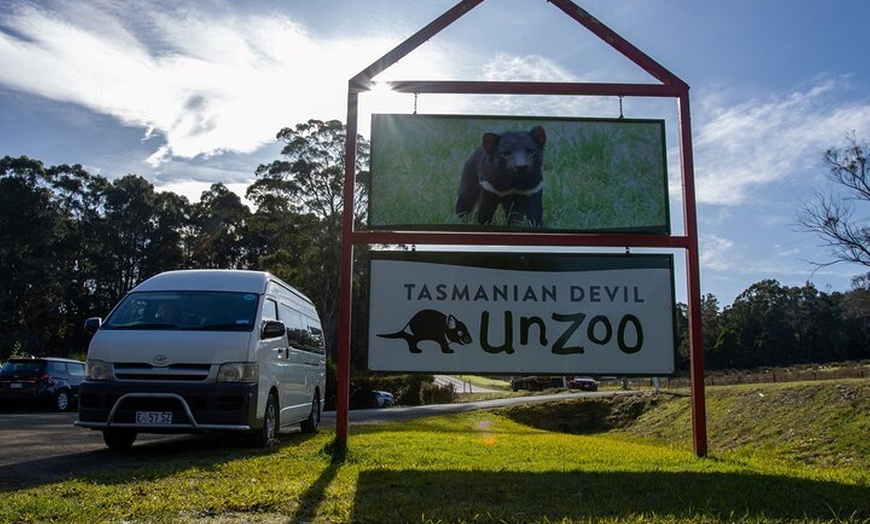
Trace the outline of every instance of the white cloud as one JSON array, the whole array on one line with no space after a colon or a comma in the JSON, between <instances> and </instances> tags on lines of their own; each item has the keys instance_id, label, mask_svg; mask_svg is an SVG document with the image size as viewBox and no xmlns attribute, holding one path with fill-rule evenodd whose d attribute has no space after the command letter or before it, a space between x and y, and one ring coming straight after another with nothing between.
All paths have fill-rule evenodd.
<instances>
[{"instance_id":1,"label":"white cloud","mask_svg":"<svg viewBox=\"0 0 870 524\"><path fill-rule=\"evenodd\" d=\"M188 159L206 157L227 151L249 153L274 140L275 133L283 127L312 118L345 118L347 80L392 46L383 39L315 42L304 30L285 15L273 13L239 16L215 5L184 9L144 2L137 4L102 2L79 11L80 5L57 3L52 10L22 3L6 11L0 26L15 29L0 32L0 84L55 100L73 103L116 118L123 124L142 127L144 139L159 137L147 162L157 167L174 158Z\"/></svg>"},{"instance_id":2,"label":"white cloud","mask_svg":"<svg viewBox=\"0 0 870 524\"><path fill-rule=\"evenodd\" d=\"M713 234L708 234L700 236L699 243L699 255L700 265L706 270L723 271L727 271L734 268L732 261L734 255L733 250L734 246L734 242L726 238Z\"/></svg>"},{"instance_id":3,"label":"white cloud","mask_svg":"<svg viewBox=\"0 0 870 524\"><path fill-rule=\"evenodd\" d=\"M537 55L520 56L503 53L498 53L485 63L483 69L483 76L486 81L491 81L568 82L578 81L571 74L561 67L547 58Z\"/></svg>"},{"instance_id":4,"label":"white cloud","mask_svg":"<svg viewBox=\"0 0 870 524\"><path fill-rule=\"evenodd\" d=\"M187 180L181 180L168 183L159 187L157 191L162 191L169 192L186 197L190 202L199 202L203 193L211 188L211 183ZM237 194L244 203L253 209L255 206L245 198L245 194L248 188L247 184L230 183L223 186L229 190Z\"/></svg>"},{"instance_id":5,"label":"white cloud","mask_svg":"<svg viewBox=\"0 0 870 524\"><path fill-rule=\"evenodd\" d=\"M702 102L701 118L696 120L693 145L696 158L695 169L698 202L711 204L736 205L753 200L753 193L766 184L783 180L818 164L824 150L833 145L839 145L848 132L855 131L861 136L870 133L870 105L867 101L850 103L840 101L834 106L834 97L845 91L847 87L843 79L822 79L806 90L728 105L715 97Z\"/></svg>"},{"instance_id":6,"label":"white cloud","mask_svg":"<svg viewBox=\"0 0 870 524\"><path fill-rule=\"evenodd\" d=\"M251 153L272 142L279 128L312 118L345 118L347 80L396 45L403 36L347 40L314 39L292 17L274 12L236 16L225 3L207 2L186 8L146 1L97 0L82 4L48 0L39 4L8 3L0 13L0 84L55 100L76 104L142 129L143 139L152 147L146 161L159 170L174 161L212 156L224 152ZM853 130L860 136L870 135L870 102L834 103L849 87L845 79L822 78L803 91L744 100L723 91L694 102L694 139L696 192L699 203L735 206L752 201L759 188L789 178L818 163L821 153ZM380 76L384 79L453 79L455 71L478 72L483 80L584 81L560 63L539 55L485 54L427 43ZM614 97L518 97L433 95L420 97L421 112L496 113L508 114L618 116L618 104ZM368 111L410 111L415 103L411 94L361 97L361 130ZM652 112L645 99L627 99L626 117L660 117L658 99ZM679 188L678 169L672 168L673 188Z\"/></svg>"}]
</instances>

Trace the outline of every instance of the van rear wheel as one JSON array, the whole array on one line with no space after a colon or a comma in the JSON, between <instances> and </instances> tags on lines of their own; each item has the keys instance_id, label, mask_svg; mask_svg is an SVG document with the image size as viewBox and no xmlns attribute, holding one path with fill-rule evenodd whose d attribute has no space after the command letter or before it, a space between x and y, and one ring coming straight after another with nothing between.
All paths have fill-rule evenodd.
<instances>
[{"instance_id":1,"label":"van rear wheel","mask_svg":"<svg viewBox=\"0 0 870 524\"><path fill-rule=\"evenodd\" d=\"M320 403L316 393L312 400L311 406L311 410L307 419L302 421L300 424L300 428L303 433L313 433L317 431L319 426L321 416L320 411Z\"/></svg>"},{"instance_id":2,"label":"van rear wheel","mask_svg":"<svg viewBox=\"0 0 870 524\"><path fill-rule=\"evenodd\" d=\"M127 450L132 446L137 436L137 432L132 430L120 429L104 429L102 433L105 444L111 449L120 451Z\"/></svg>"}]
</instances>

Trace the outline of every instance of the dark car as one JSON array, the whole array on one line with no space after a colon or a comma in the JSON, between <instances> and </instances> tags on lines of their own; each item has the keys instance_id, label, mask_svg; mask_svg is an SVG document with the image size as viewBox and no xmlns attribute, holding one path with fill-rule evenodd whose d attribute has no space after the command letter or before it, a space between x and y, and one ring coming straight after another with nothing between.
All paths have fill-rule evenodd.
<instances>
[{"instance_id":1,"label":"dark car","mask_svg":"<svg viewBox=\"0 0 870 524\"><path fill-rule=\"evenodd\" d=\"M592 378L586 377L575 377L570 380L568 384L570 389L577 389L585 391L598 391L598 382Z\"/></svg>"},{"instance_id":2,"label":"dark car","mask_svg":"<svg viewBox=\"0 0 870 524\"><path fill-rule=\"evenodd\" d=\"M8 407L29 402L39 402L59 411L68 411L77 403L80 385L84 379L85 362L70 359L45 357L43 358L14 358L7 361L0 369L0 407Z\"/></svg>"},{"instance_id":3,"label":"dark car","mask_svg":"<svg viewBox=\"0 0 870 524\"><path fill-rule=\"evenodd\" d=\"M561 376L525 376L523 377L511 377L510 383L512 391L517 391L521 389L532 391L540 391L551 388L560 388L564 387L564 378Z\"/></svg>"}]
</instances>

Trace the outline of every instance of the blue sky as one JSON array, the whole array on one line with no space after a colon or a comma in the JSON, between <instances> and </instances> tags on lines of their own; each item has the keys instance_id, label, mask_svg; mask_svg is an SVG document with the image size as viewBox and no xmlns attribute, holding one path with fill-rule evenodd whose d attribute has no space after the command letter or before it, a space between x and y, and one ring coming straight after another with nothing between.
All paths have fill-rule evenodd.
<instances>
[{"instance_id":1,"label":"blue sky","mask_svg":"<svg viewBox=\"0 0 870 524\"><path fill-rule=\"evenodd\" d=\"M49 164L78 163L111 179L134 172L147 178L159 189L185 194L195 201L211 183L220 182L241 193L252 182L257 165L278 158L277 130L313 118L346 120L347 80L456 3L452 0L147 1L100 0L85 2L0 0L0 155L27 155ZM870 68L865 21L870 20L870 1L742 0L703 2L692 0L589 0L578 4L690 85L702 272L702 292L715 294L724 307L751 284L768 277L796 287L810 281L823 291L848 291L852 276L866 272L862 266L841 264L819 269L814 263L831 260L818 238L796 230L799 207L818 191L828 191L821 159L826 148L842 145L848 133L870 141ZM495 80L650 82L654 80L544 0L488 0L384 73L379 79ZM517 97L422 95L415 102L420 113L608 117L619 116L618 101L612 97ZM675 101L628 98L624 102L625 117L666 119L674 231L681 232ZM414 96L379 93L362 97L360 131L366 137L370 112L413 112ZM685 279L678 259L678 299Z\"/></svg>"}]
</instances>

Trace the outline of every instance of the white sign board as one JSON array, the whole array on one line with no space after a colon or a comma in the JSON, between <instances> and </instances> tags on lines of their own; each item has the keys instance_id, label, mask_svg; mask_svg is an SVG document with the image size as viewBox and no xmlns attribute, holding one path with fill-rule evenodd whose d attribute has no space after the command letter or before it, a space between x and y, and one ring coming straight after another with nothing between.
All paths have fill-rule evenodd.
<instances>
[{"instance_id":1,"label":"white sign board","mask_svg":"<svg viewBox=\"0 0 870 524\"><path fill-rule=\"evenodd\" d=\"M377 371L451 373L664 375L674 373L675 337L673 262L672 255L597 255L532 253L404 252L373 252L370 269L369 344L369 369Z\"/></svg>"}]
</instances>

